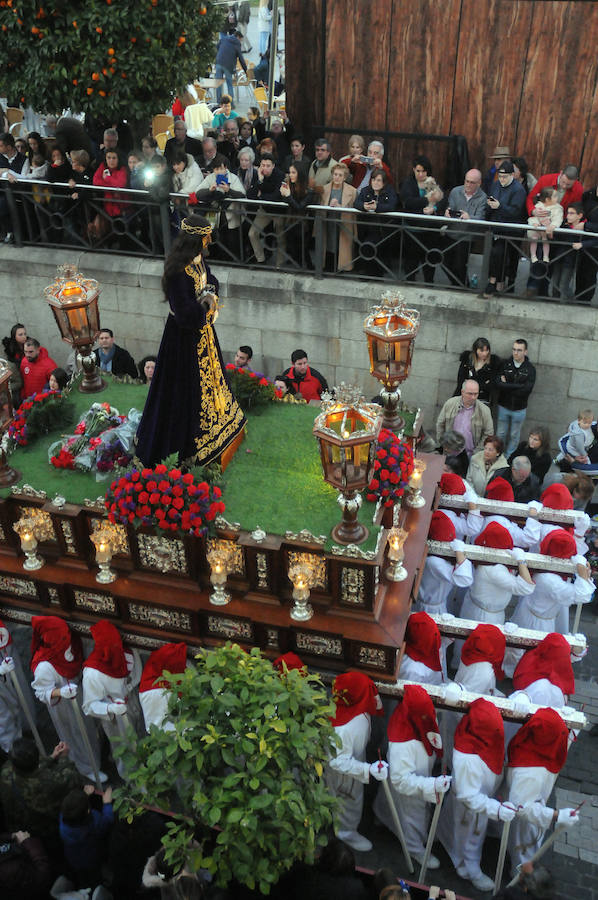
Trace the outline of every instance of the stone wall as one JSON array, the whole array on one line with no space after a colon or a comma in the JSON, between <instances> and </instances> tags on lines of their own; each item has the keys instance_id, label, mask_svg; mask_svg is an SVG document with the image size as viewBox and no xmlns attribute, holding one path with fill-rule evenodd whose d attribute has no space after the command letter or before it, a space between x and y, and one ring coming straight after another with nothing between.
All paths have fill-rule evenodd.
<instances>
[{"instance_id":1,"label":"stone wall","mask_svg":"<svg viewBox=\"0 0 598 900\"><path fill-rule=\"evenodd\" d=\"M409 304L421 310L421 325L416 344L412 374L402 389L405 402L422 406L428 426L433 423L440 407L455 388L459 354L479 336L487 337L497 355L508 356L513 338L524 337L529 341L529 356L537 368L537 383L529 403L528 424L546 424L550 429L554 446L581 406L591 406L598 414L598 313L596 309L502 298L485 301L472 294L406 285L401 290ZM372 302L379 298L384 286L342 278L319 279L265 271L214 266L220 280L222 308L217 328L225 359L229 359L238 345L246 342L254 348L254 367L273 377L290 364L290 352L299 346L307 350L311 363L333 383L357 381L369 397L377 392L376 382L369 376L367 349L362 329L363 319ZM2 334L8 334L12 323L22 320L31 335L37 337L59 364L65 363L69 348L61 342L51 313L43 297L43 288L52 281L57 263L73 260L85 274L97 278L103 287L100 299L101 323L114 330L117 341L128 349L136 360L157 351L167 311L160 288L162 262L131 257L10 247L0 247L0 295L2 299Z\"/></svg>"}]
</instances>

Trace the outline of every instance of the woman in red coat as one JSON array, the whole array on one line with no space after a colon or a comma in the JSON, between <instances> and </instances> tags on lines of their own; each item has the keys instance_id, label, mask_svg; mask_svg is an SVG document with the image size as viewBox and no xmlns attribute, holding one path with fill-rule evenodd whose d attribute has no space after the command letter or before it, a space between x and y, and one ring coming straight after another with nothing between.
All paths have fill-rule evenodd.
<instances>
[{"instance_id":1,"label":"woman in red coat","mask_svg":"<svg viewBox=\"0 0 598 900\"><path fill-rule=\"evenodd\" d=\"M107 150L104 161L98 168L93 177L94 185L105 188L127 188L129 173L126 163L120 157L116 150ZM88 227L88 233L91 238L100 239L110 230L110 223L107 217L114 218L125 216L130 209L130 205L124 199L126 195L115 193L104 192L104 207L105 215L98 214Z\"/></svg>"}]
</instances>

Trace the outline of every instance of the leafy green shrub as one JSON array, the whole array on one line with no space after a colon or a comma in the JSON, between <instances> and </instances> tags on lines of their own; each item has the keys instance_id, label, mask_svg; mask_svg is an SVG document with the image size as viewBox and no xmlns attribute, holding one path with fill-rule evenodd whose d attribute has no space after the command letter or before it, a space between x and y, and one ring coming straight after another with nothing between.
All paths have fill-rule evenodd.
<instances>
[{"instance_id":1,"label":"leafy green shrub","mask_svg":"<svg viewBox=\"0 0 598 900\"><path fill-rule=\"evenodd\" d=\"M321 777L328 758L336 752L337 740L329 718L334 710L318 677L293 670L281 676L256 648L247 654L235 643L213 650L200 650L194 667L188 667L168 700L174 731L163 731L154 727L144 739L125 741L119 751L128 770L129 784L116 792L116 810L130 820L148 805L173 811L164 842L168 860L210 870L220 886L234 879L265 894L297 858L313 862L315 848L327 841L326 831L332 826L336 803Z\"/></svg>"}]
</instances>

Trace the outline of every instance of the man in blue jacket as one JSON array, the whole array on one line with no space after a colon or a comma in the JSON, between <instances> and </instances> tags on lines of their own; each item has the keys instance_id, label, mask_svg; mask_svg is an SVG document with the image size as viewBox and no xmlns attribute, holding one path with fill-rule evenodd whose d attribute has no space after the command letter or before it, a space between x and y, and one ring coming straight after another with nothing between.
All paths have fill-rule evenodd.
<instances>
[{"instance_id":1,"label":"man in blue jacket","mask_svg":"<svg viewBox=\"0 0 598 900\"><path fill-rule=\"evenodd\" d=\"M228 94L233 95L233 73L236 68L237 58L246 74L247 72L247 64L243 56L241 45L239 38L241 35L236 31L231 34L223 34L220 39L217 48L217 53L215 63L215 72L216 78L226 78ZM217 99L219 103L222 95L222 85L217 90Z\"/></svg>"},{"instance_id":2,"label":"man in blue jacket","mask_svg":"<svg viewBox=\"0 0 598 900\"><path fill-rule=\"evenodd\" d=\"M514 180L514 168L512 162L506 161L501 163L498 170L498 183L493 184L491 192L487 199L486 219L498 223L523 223L526 198L525 190L521 184ZM505 287L505 279L510 255L513 251L513 247L506 238L511 234L511 241L519 236L508 229L495 228L493 231L494 239L489 262L489 280L483 295L486 300Z\"/></svg>"}]
</instances>

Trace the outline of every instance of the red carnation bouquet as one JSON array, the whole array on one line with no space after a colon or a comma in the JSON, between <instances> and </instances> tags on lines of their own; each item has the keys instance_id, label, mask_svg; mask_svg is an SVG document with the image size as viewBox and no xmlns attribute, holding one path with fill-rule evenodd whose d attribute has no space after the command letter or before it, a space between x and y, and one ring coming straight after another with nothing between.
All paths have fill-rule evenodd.
<instances>
[{"instance_id":1,"label":"red carnation bouquet","mask_svg":"<svg viewBox=\"0 0 598 900\"><path fill-rule=\"evenodd\" d=\"M377 444L374 466L374 475L367 488L366 497L368 501L376 502L381 499L384 506L392 506L404 493L414 468L414 456L411 447L397 437L394 433L387 429L381 429Z\"/></svg>"},{"instance_id":2,"label":"red carnation bouquet","mask_svg":"<svg viewBox=\"0 0 598 900\"><path fill-rule=\"evenodd\" d=\"M74 415L72 408L72 404L68 403L59 391L45 390L41 392L37 392L25 399L14 413L13 420L9 426L8 430L9 444L21 446L25 446L33 439L71 421Z\"/></svg>"},{"instance_id":3,"label":"red carnation bouquet","mask_svg":"<svg viewBox=\"0 0 598 900\"><path fill-rule=\"evenodd\" d=\"M222 493L219 487L210 485L205 481L197 483L192 473L183 474L180 469L170 468L160 463L155 468L131 469L112 483L104 498L109 520L114 523L131 524L135 527L146 526L159 528L164 531L190 533L196 536L204 534L212 521L226 509L221 499Z\"/></svg>"},{"instance_id":4,"label":"red carnation bouquet","mask_svg":"<svg viewBox=\"0 0 598 900\"><path fill-rule=\"evenodd\" d=\"M230 387L241 408L245 411L268 403L275 399L276 395L273 383L261 373L252 371L244 367L237 367L233 364L226 364L226 374Z\"/></svg>"}]
</instances>

